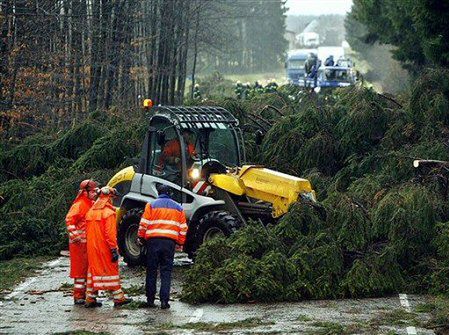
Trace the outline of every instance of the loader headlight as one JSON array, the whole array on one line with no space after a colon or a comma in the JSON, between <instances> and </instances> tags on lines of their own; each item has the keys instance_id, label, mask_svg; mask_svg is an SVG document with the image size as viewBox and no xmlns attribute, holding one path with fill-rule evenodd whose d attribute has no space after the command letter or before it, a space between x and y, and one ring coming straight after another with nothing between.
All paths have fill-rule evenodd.
<instances>
[{"instance_id":1,"label":"loader headlight","mask_svg":"<svg viewBox=\"0 0 449 335\"><path fill-rule=\"evenodd\" d=\"M201 175L200 170L201 169L196 168L192 168L189 173L189 175L192 180L196 180L200 178Z\"/></svg>"}]
</instances>

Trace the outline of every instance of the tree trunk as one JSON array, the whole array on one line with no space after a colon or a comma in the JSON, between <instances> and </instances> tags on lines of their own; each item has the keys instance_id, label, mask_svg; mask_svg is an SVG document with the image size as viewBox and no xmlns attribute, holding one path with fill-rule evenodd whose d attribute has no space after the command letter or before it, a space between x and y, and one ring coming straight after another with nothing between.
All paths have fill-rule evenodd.
<instances>
[{"instance_id":1,"label":"tree trunk","mask_svg":"<svg viewBox=\"0 0 449 335\"><path fill-rule=\"evenodd\" d=\"M180 18L180 14L183 10L183 3L178 1L173 1L172 14L172 28L170 34L172 37L171 50L169 66L168 71L169 90L168 95L168 101L170 105L174 105L175 103L176 75L178 66L178 62L177 54L179 50L179 41L181 40L180 35L182 30L181 25L179 21L182 20L182 15Z\"/></svg>"},{"instance_id":2,"label":"tree trunk","mask_svg":"<svg viewBox=\"0 0 449 335\"><path fill-rule=\"evenodd\" d=\"M5 83L8 76L9 56L9 49L8 45L9 35L9 17L11 9L11 5L10 0L4 0L1 4L2 19L0 27L1 31L0 32L0 111L5 110L7 106L6 105L4 97L5 97L4 92Z\"/></svg>"},{"instance_id":3,"label":"tree trunk","mask_svg":"<svg viewBox=\"0 0 449 335\"><path fill-rule=\"evenodd\" d=\"M117 51L110 48L111 44L111 33L110 35L111 27L111 17L112 5L110 0L102 0L102 8L100 24L101 30L101 39L99 51L99 58L101 73L99 77L98 88L97 108L100 108L104 106L105 86L105 82L107 75L109 64L107 55L107 51L114 52Z\"/></svg>"},{"instance_id":4,"label":"tree trunk","mask_svg":"<svg viewBox=\"0 0 449 335\"><path fill-rule=\"evenodd\" d=\"M111 46L109 56L109 60L108 69L105 81L105 89L104 108L107 109L110 107L112 98L113 91L115 90L116 84L116 75L119 62L119 56L121 40L122 36L121 36L123 28L123 21L122 19L123 11L126 1L120 2L120 0L115 0L114 4L113 17L112 27Z\"/></svg>"},{"instance_id":5,"label":"tree trunk","mask_svg":"<svg viewBox=\"0 0 449 335\"><path fill-rule=\"evenodd\" d=\"M179 66L177 86L176 99L177 104L182 104L185 90L185 85L187 73L187 63L189 44L190 19L190 2L187 2L185 8L183 18L183 22L182 29L183 41L181 38L181 46L179 54L179 58L178 62Z\"/></svg>"},{"instance_id":6,"label":"tree trunk","mask_svg":"<svg viewBox=\"0 0 449 335\"><path fill-rule=\"evenodd\" d=\"M72 80L74 84L73 91L73 108L72 117L75 123L76 123L80 115L82 108L81 101L82 103L81 96L82 92L81 91L81 61L84 60L84 54L82 53L83 45L82 47L83 42L82 33L80 30L83 25L83 19L80 17L86 12L82 10L85 9L85 5L84 0L74 0L72 3L72 8L73 18L72 22L73 26L72 33L72 46L73 50L72 52L73 72L73 76Z\"/></svg>"},{"instance_id":7,"label":"tree trunk","mask_svg":"<svg viewBox=\"0 0 449 335\"><path fill-rule=\"evenodd\" d=\"M101 73L100 59L101 41L100 11L100 1L96 0L91 3L92 9L92 30L91 39L92 43L91 48L90 79L89 96L89 108L90 112L95 111L97 107L98 95L98 89Z\"/></svg>"},{"instance_id":8,"label":"tree trunk","mask_svg":"<svg viewBox=\"0 0 449 335\"><path fill-rule=\"evenodd\" d=\"M199 21L199 13L197 12L196 20L195 25L194 45L194 57L192 71L192 83L191 87L190 98L193 99L194 90L195 82L196 67L197 63L198 49L198 41Z\"/></svg>"}]
</instances>

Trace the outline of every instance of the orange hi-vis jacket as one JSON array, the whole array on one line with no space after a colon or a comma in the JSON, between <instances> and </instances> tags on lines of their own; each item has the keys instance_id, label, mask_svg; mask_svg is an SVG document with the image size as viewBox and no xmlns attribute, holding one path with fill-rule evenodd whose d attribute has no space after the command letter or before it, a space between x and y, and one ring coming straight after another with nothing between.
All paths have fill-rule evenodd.
<instances>
[{"instance_id":1,"label":"orange hi-vis jacket","mask_svg":"<svg viewBox=\"0 0 449 335\"><path fill-rule=\"evenodd\" d=\"M86 214L93 204L93 201L88 198L86 192L81 192L75 199L66 216L66 224L69 236L70 268L70 278L86 278L87 274L87 260L86 237L86 227L85 218Z\"/></svg>"},{"instance_id":2,"label":"orange hi-vis jacket","mask_svg":"<svg viewBox=\"0 0 449 335\"><path fill-rule=\"evenodd\" d=\"M181 205L169 198L170 197L162 193L152 204L148 203L146 206L139 225L138 236L146 239L163 237L172 239L179 245L183 245L185 241L188 227L187 226L185 213Z\"/></svg>"},{"instance_id":3,"label":"orange hi-vis jacket","mask_svg":"<svg viewBox=\"0 0 449 335\"><path fill-rule=\"evenodd\" d=\"M164 166L165 164L165 160L169 157L177 157L181 158L181 145L179 140L178 139L174 139L167 142L164 147L162 155L160 156L160 160L159 165ZM191 156L192 156L196 155L195 147L193 144L189 143L188 145L187 143L187 153Z\"/></svg>"},{"instance_id":4,"label":"orange hi-vis jacket","mask_svg":"<svg viewBox=\"0 0 449 335\"><path fill-rule=\"evenodd\" d=\"M86 215L87 235L87 250L89 267L88 268L88 289L93 286L93 290L117 290L121 289L120 282L118 262L112 262L112 249L117 249L116 212L111 202L109 195L102 194L100 196Z\"/></svg>"}]
</instances>

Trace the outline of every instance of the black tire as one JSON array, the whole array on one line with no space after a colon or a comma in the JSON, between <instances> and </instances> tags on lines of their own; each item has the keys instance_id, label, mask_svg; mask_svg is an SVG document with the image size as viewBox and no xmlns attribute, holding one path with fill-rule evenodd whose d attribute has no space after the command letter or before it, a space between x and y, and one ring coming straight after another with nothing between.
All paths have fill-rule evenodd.
<instances>
[{"instance_id":1,"label":"black tire","mask_svg":"<svg viewBox=\"0 0 449 335\"><path fill-rule=\"evenodd\" d=\"M201 244L214 237L218 235L229 237L233 233L238 230L241 226L240 221L227 212L223 211L213 211L206 214L200 219L197 232L195 236L195 247L193 251L194 253L198 249Z\"/></svg>"},{"instance_id":2,"label":"black tire","mask_svg":"<svg viewBox=\"0 0 449 335\"><path fill-rule=\"evenodd\" d=\"M120 252L128 266L135 266L144 264L144 255L143 248L137 244L137 233L141 217L143 213L143 208L135 208L130 210L125 214L120 222L118 233L118 243Z\"/></svg>"}]
</instances>

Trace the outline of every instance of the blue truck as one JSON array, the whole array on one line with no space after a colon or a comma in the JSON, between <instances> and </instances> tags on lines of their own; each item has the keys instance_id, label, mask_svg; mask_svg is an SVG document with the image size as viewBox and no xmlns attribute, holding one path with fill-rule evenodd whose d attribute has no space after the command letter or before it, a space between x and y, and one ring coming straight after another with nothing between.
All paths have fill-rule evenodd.
<instances>
[{"instance_id":1,"label":"blue truck","mask_svg":"<svg viewBox=\"0 0 449 335\"><path fill-rule=\"evenodd\" d=\"M287 79L289 83L296 85L304 85L304 79L305 75L304 64L308 57L310 53L317 53L317 49L299 49L295 50L292 50L288 52L285 64L286 72Z\"/></svg>"}]
</instances>

